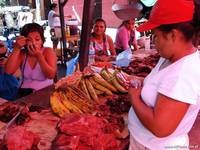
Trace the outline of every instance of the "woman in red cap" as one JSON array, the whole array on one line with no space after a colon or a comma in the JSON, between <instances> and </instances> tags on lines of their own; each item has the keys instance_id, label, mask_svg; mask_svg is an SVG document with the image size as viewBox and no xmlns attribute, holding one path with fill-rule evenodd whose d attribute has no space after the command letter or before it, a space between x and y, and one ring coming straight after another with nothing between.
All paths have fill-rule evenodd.
<instances>
[{"instance_id":1,"label":"woman in red cap","mask_svg":"<svg viewBox=\"0 0 200 150\"><path fill-rule=\"evenodd\" d=\"M148 21L137 28L138 31L154 30L154 40L156 48L160 54L161 58L156 66L144 80L142 89L136 85L133 78L130 85L129 93L132 106L129 112L129 122L128 126L130 133L130 145L129 150L143 150L147 149L158 150L165 150L169 148L177 149L189 149L189 144L188 133L191 129L199 112L200 106L200 68L199 70L200 62L200 53L192 44L193 37L195 33L195 20L193 20L194 8L194 4L193 0L158 0L152 10Z\"/></svg>"}]
</instances>

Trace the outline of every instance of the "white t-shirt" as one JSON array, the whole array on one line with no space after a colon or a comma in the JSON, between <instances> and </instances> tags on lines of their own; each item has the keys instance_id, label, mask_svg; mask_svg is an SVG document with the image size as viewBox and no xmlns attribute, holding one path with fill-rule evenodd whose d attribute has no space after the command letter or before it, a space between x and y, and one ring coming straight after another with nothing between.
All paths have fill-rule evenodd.
<instances>
[{"instance_id":1,"label":"white t-shirt","mask_svg":"<svg viewBox=\"0 0 200 150\"><path fill-rule=\"evenodd\" d=\"M129 122L128 127L131 134L139 143L151 149L156 150L162 150L167 148L171 146L184 146L184 143L187 143L187 134L191 129L194 123L199 111L200 107L200 67L199 69L200 63L200 55L199 51L198 51L190 55L184 57L159 71L159 68L165 59L161 58L155 68L151 72L144 80L144 85L142 89L141 94L143 101L149 106L154 108L156 101L158 93L160 93L176 100L190 104L189 108L182 120L174 132L170 135L166 137L162 138L158 138L142 125L137 116L132 108L130 109L129 114Z\"/></svg>"},{"instance_id":2,"label":"white t-shirt","mask_svg":"<svg viewBox=\"0 0 200 150\"><path fill-rule=\"evenodd\" d=\"M59 27L60 27L60 18L58 17L54 17L54 13L55 14L57 13L53 10L51 10L50 12L49 10L48 17L48 23L50 27L50 28Z\"/></svg>"},{"instance_id":3,"label":"white t-shirt","mask_svg":"<svg viewBox=\"0 0 200 150\"><path fill-rule=\"evenodd\" d=\"M24 16L24 12L19 12L17 18L18 21L17 24L19 28L23 27L25 24Z\"/></svg>"}]
</instances>

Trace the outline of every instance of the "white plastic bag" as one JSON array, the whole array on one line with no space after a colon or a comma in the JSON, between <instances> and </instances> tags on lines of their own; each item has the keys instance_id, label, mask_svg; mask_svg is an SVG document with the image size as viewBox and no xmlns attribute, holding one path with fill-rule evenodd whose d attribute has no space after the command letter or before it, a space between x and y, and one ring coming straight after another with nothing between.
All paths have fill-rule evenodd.
<instances>
[{"instance_id":1,"label":"white plastic bag","mask_svg":"<svg viewBox=\"0 0 200 150\"><path fill-rule=\"evenodd\" d=\"M126 49L128 50L125 50L117 55L116 60L114 63L115 65L120 66L128 66L132 59L133 55L131 49Z\"/></svg>"}]
</instances>

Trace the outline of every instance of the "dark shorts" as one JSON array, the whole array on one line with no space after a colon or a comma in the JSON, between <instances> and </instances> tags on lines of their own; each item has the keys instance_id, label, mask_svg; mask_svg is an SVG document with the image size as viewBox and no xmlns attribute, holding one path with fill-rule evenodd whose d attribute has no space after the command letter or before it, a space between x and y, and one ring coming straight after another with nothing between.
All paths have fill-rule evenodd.
<instances>
[{"instance_id":1,"label":"dark shorts","mask_svg":"<svg viewBox=\"0 0 200 150\"><path fill-rule=\"evenodd\" d=\"M51 40L55 42L59 41L58 40L58 39L55 34L55 30L54 29L50 29Z\"/></svg>"},{"instance_id":2,"label":"dark shorts","mask_svg":"<svg viewBox=\"0 0 200 150\"><path fill-rule=\"evenodd\" d=\"M124 51L124 49L116 49L116 54L118 54Z\"/></svg>"}]
</instances>

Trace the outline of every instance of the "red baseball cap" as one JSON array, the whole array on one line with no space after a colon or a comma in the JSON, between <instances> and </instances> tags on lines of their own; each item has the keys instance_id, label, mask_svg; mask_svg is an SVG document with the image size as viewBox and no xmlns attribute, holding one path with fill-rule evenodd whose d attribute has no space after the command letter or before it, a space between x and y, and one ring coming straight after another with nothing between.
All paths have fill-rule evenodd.
<instances>
[{"instance_id":1,"label":"red baseball cap","mask_svg":"<svg viewBox=\"0 0 200 150\"><path fill-rule=\"evenodd\" d=\"M153 7L150 14L149 20L141 25L137 28L135 29L140 32L141 32L153 29L161 25L168 24L172 24L182 22L191 21L193 17L194 9L194 0L158 0Z\"/></svg>"}]
</instances>

